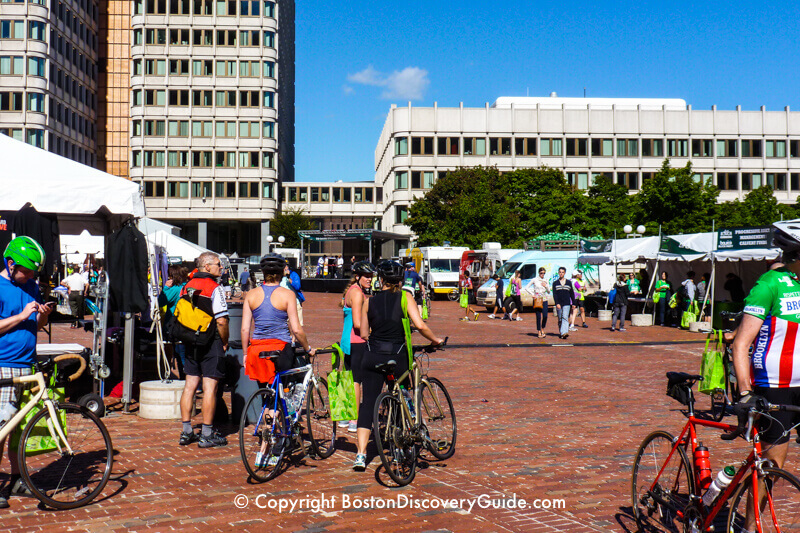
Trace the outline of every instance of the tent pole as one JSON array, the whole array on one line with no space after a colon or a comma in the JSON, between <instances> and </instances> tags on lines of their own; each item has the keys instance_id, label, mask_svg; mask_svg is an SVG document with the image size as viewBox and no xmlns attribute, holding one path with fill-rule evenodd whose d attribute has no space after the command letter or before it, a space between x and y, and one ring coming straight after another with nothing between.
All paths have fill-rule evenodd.
<instances>
[{"instance_id":1,"label":"tent pole","mask_svg":"<svg viewBox=\"0 0 800 533\"><path fill-rule=\"evenodd\" d=\"M653 289L656 282L658 278L658 270L659 264L657 259L656 263L653 276L651 278L650 282L650 286L648 289L648 296ZM653 325L655 325L655 316L657 309L657 304L654 303L653 308L652 316L653 320ZM647 298L646 296L645 301L646 305Z\"/></svg>"},{"instance_id":2,"label":"tent pole","mask_svg":"<svg viewBox=\"0 0 800 533\"><path fill-rule=\"evenodd\" d=\"M373 242L371 238L370 236L367 240L368 240L369 261L371 263L373 263L373 255L372 250Z\"/></svg>"},{"instance_id":3,"label":"tent pole","mask_svg":"<svg viewBox=\"0 0 800 533\"><path fill-rule=\"evenodd\" d=\"M306 271L305 264L305 260L304 239L301 233L300 237L301 241L300 254L300 262L299 266L300 272L301 277L305 277L304 274Z\"/></svg>"},{"instance_id":4,"label":"tent pole","mask_svg":"<svg viewBox=\"0 0 800 533\"><path fill-rule=\"evenodd\" d=\"M132 401L132 388L133 366L134 321L133 314L129 312L125 314L124 338L123 379L123 389L122 402L124 406L124 413L130 413L130 405Z\"/></svg>"}]
</instances>

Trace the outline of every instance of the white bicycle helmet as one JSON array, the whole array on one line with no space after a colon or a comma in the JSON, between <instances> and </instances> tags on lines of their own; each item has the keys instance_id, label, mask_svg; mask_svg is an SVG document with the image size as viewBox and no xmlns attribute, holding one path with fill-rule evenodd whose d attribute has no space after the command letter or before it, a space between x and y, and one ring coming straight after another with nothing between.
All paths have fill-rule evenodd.
<instances>
[{"instance_id":1,"label":"white bicycle helmet","mask_svg":"<svg viewBox=\"0 0 800 533\"><path fill-rule=\"evenodd\" d=\"M784 262L795 261L800 255L800 219L793 219L795 220L783 221L773 223L773 245L782 249Z\"/></svg>"}]
</instances>

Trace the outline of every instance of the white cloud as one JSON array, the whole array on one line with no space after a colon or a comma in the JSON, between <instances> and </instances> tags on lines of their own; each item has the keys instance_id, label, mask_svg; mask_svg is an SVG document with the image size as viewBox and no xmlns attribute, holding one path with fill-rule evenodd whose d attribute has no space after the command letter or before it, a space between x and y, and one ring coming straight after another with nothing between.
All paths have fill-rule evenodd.
<instances>
[{"instance_id":1,"label":"white cloud","mask_svg":"<svg viewBox=\"0 0 800 533\"><path fill-rule=\"evenodd\" d=\"M343 85L342 88L342 90L345 95L349 95L353 93L354 92L354 88L348 85Z\"/></svg>"},{"instance_id":2,"label":"white cloud","mask_svg":"<svg viewBox=\"0 0 800 533\"><path fill-rule=\"evenodd\" d=\"M422 99L426 90L430 84L427 70L416 67L407 67L400 71L394 71L390 74L386 75L376 70L373 66L369 65L362 71L348 75L347 80L352 83L372 86L385 87L380 98L387 99L398 99L417 100Z\"/></svg>"}]
</instances>

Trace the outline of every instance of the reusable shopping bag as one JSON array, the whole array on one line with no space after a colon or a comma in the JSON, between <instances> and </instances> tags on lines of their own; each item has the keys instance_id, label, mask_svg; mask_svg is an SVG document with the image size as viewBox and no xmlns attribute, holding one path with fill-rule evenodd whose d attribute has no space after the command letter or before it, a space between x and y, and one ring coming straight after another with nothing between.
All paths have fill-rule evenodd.
<instances>
[{"instance_id":1,"label":"reusable shopping bag","mask_svg":"<svg viewBox=\"0 0 800 533\"><path fill-rule=\"evenodd\" d=\"M708 336L705 349L702 356L701 369L702 380L698 385L698 391L705 394L710 394L718 389L725 390L725 380L723 359L724 347L722 340L722 330L714 330ZM715 342L711 345L712 340Z\"/></svg>"},{"instance_id":2,"label":"reusable shopping bag","mask_svg":"<svg viewBox=\"0 0 800 533\"><path fill-rule=\"evenodd\" d=\"M343 365L344 354L338 344L332 344L334 351L332 355L332 371L328 373L328 392L332 421L351 420L357 419L357 407L352 370L344 370Z\"/></svg>"},{"instance_id":3,"label":"reusable shopping bag","mask_svg":"<svg viewBox=\"0 0 800 533\"><path fill-rule=\"evenodd\" d=\"M678 299L677 294L673 294L670 298L668 302L669 307L673 309L677 307L678 301Z\"/></svg>"},{"instance_id":4,"label":"reusable shopping bag","mask_svg":"<svg viewBox=\"0 0 800 533\"><path fill-rule=\"evenodd\" d=\"M57 449L57 442L51 435L47 423L50 417L44 417L34 427L28 440L25 452L28 457L52 451ZM11 449L15 451L19 449L19 443L24 429L39 411L40 408L45 408L44 403L41 399L38 404L27 414L22 422L12 434L10 444ZM65 388L55 388L55 370L50 377L50 386L51 397L56 403L65 402ZM26 388L20 396L20 406L26 405L35 394L31 393L30 389ZM61 428L67 437L66 411L57 411Z\"/></svg>"},{"instance_id":5,"label":"reusable shopping bag","mask_svg":"<svg viewBox=\"0 0 800 533\"><path fill-rule=\"evenodd\" d=\"M653 295L652 300L654 304L656 304L660 301L661 297L661 293L660 291L656 291Z\"/></svg>"},{"instance_id":6,"label":"reusable shopping bag","mask_svg":"<svg viewBox=\"0 0 800 533\"><path fill-rule=\"evenodd\" d=\"M681 320L681 327L688 329L691 322L695 322L698 321L699 313L699 309L698 305L696 301L692 301L689 306L687 311L683 312Z\"/></svg>"},{"instance_id":7,"label":"reusable shopping bag","mask_svg":"<svg viewBox=\"0 0 800 533\"><path fill-rule=\"evenodd\" d=\"M461 308L467 308L469 304L468 299L468 292L466 288L463 288L460 296L459 303Z\"/></svg>"},{"instance_id":8,"label":"reusable shopping bag","mask_svg":"<svg viewBox=\"0 0 800 533\"><path fill-rule=\"evenodd\" d=\"M429 300L427 298L423 298L421 317L423 320L427 320L429 318L428 305Z\"/></svg>"}]
</instances>

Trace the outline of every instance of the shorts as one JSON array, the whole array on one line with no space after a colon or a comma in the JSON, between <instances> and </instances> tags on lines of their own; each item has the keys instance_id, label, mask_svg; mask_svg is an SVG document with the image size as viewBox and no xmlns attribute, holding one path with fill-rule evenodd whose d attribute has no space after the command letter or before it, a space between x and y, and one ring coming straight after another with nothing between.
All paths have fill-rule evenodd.
<instances>
[{"instance_id":1,"label":"shorts","mask_svg":"<svg viewBox=\"0 0 800 533\"><path fill-rule=\"evenodd\" d=\"M24 384L19 384L0 387L0 407L8 403L12 403L19 407L19 400L23 390L28 386ZM10 367L0 367L0 379L10 379L16 377L24 376L32 374L32 369L29 367L22 368Z\"/></svg>"},{"instance_id":2,"label":"shorts","mask_svg":"<svg viewBox=\"0 0 800 533\"><path fill-rule=\"evenodd\" d=\"M503 308L504 306L502 297L496 297L495 303L494 305L499 308Z\"/></svg>"},{"instance_id":3,"label":"shorts","mask_svg":"<svg viewBox=\"0 0 800 533\"><path fill-rule=\"evenodd\" d=\"M800 413L783 411L769 413L774 419L763 417L760 423L760 436L762 441L772 444L782 444L788 442L790 437L789 434L782 436L784 430L792 427L800 422ZM775 404L783 404L800 406L800 387L778 388L774 388L754 387L754 393L763 397L769 402Z\"/></svg>"},{"instance_id":4,"label":"shorts","mask_svg":"<svg viewBox=\"0 0 800 533\"><path fill-rule=\"evenodd\" d=\"M200 346L186 345L185 350L186 350L184 366L184 373L187 375L221 380L225 378L226 374L226 357L221 340L217 337L212 343L207 346Z\"/></svg>"},{"instance_id":5,"label":"shorts","mask_svg":"<svg viewBox=\"0 0 800 533\"><path fill-rule=\"evenodd\" d=\"M575 300L575 306L578 308L584 308L585 306L585 301L583 300Z\"/></svg>"},{"instance_id":6,"label":"shorts","mask_svg":"<svg viewBox=\"0 0 800 533\"><path fill-rule=\"evenodd\" d=\"M364 352L366 351L366 342L362 343L353 343L351 340L349 360L346 356L345 363L345 369L352 370L354 382L358 383L362 383L362 364Z\"/></svg>"}]
</instances>

